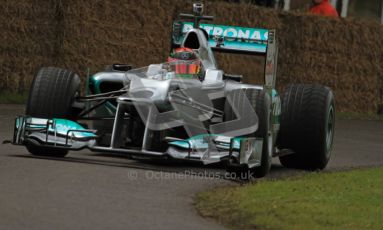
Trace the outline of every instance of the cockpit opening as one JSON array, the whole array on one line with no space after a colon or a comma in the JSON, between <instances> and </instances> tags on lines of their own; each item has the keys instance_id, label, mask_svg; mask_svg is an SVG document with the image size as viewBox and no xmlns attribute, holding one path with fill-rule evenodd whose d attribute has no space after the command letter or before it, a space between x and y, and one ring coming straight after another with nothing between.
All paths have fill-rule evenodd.
<instances>
[{"instance_id":1,"label":"cockpit opening","mask_svg":"<svg viewBox=\"0 0 383 230\"><path fill-rule=\"evenodd\" d=\"M184 47L192 49L198 49L200 48L200 44L199 42L198 35L194 32L189 32L186 39L184 43Z\"/></svg>"}]
</instances>

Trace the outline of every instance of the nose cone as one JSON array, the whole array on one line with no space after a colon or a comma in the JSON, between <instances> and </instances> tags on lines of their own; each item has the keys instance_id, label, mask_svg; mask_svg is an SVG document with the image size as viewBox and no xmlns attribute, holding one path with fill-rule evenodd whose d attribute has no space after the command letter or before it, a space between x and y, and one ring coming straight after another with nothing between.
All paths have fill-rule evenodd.
<instances>
[{"instance_id":1,"label":"nose cone","mask_svg":"<svg viewBox=\"0 0 383 230\"><path fill-rule=\"evenodd\" d=\"M133 99L144 99L149 100L155 103L167 101L166 100L170 84L170 80L157 80L145 78L136 77L132 77L131 80L130 88L128 92L128 96Z\"/></svg>"},{"instance_id":2,"label":"nose cone","mask_svg":"<svg viewBox=\"0 0 383 230\"><path fill-rule=\"evenodd\" d=\"M151 98L154 94L154 92L149 89L150 90L144 89L140 90L138 90L134 92L131 92L130 95L131 97L138 98L143 98L147 99Z\"/></svg>"}]
</instances>

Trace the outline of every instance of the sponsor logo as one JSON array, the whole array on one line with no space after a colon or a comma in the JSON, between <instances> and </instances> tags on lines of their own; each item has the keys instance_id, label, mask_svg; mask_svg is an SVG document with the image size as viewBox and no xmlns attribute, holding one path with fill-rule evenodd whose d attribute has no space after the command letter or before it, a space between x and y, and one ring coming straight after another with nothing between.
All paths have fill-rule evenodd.
<instances>
[{"instance_id":1,"label":"sponsor logo","mask_svg":"<svg viewBox=\"0 0 383 230\"><path fill-rule=\"evenodd\" d=\"M226 40L230 41L249 41L247 42L256 41L267 41L268 37L268 30L262 29L257 29L241 27L227 26L216 25L210 24L202 24L201 23L200 28L204 29L210 36L222 36L226 38ZM185 22L184 21L182 32L186 33L193 28L193 23Z\"/></svg>"}]
</instances>

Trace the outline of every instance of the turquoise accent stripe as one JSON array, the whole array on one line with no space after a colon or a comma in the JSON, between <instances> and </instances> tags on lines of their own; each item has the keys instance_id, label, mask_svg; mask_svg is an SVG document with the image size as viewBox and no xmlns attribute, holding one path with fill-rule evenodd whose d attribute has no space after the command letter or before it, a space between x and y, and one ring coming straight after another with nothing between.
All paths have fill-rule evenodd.
<instances>
[{"instance_id":1,"label":"turquoise accent stripe","mask_svg":"<svg viewBox=\"0 0 383 230\"><path fill-rule=\"evenodd\" d=\"M87 130L79 124L75 122L70 120L54 118L53 120L55 125L55 127L52 127L52 124L49 128L49 132L56 132L63 135L66 135L69 130L76 130L80 131ZM93 133L85 132L78 132L72 131L74 132L70 132L69 135L72 135L78 138L83 138L87 137L87 138L91 137L95 137L97 136Z\"/></svg>"},{"instance_id":2,"label":"turquoise accent stripe","mask_svg":"<svg viewBox=\"0 0 383 230\"><path fill-rule=\"evenodd\" d=\"M49 125L48 132L52 133L56 132L57 134L65 136L68 132L70 130L85 131L83 130L87 130L79 124L73 121L64 119L55 118L51 120L54 122L54 127L53 124ZM27 123L31 123L28 127L24 127L27 129L31 131L41 131L41 129L45 129L47 125L48 119L35 118L29 117L19 117L16 121L16 128L19 129L21 125L23 118ZM94 138L97 136L93 133L87 132L80 132L72 131L74 132L69 132L69 135L72 135L77 138Z\"/></svg>"},{"instance_id":3,"label":"turquoise accent stripe","mask_svg":"<svg viewBox=\"0 0 383 230\"><path fill-rule=\"evenodd\" d=\"M202 135L197 135L181 141L173 141L168 144L171 145L182 148L187 149L188 149L191 144L192 149L206 149L208 148L208 144L205 140L206 136L207 137L213 138L214 143L218 148L230 150L230 143L228 142L223 142L218 140L219 137L230 139L230 137L222 136L223 135L208 134L204 134ZM233 149L238 150L240 149L240 142L243 138L239 137L235 137L233 140Z\"/></svg>"}]
</instances>

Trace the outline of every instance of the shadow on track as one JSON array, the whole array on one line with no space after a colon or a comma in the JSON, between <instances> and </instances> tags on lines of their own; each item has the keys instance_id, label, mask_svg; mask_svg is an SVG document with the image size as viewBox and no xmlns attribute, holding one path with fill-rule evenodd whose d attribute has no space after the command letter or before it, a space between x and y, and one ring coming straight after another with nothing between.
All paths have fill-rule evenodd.
<instances>
[{"instance_id":1,"label":"shadow on track","mask_svg":"<svg viewBox=\"0 0 383 230\"><path fill-rule=\"evenodd\" d=\"M16 157L34 160L50 160L71 163L75 163L95 165L136 169L143 170L149 170L167 173L176 173L197 176L228 180L231 181L241 183L255 182L259 180L276 179L284 178L298 175L303 173L306 171L289 169L277 164L273 164L270 173L265 178L259 179L253 179L249 181L233 178L226 172L224 163L219 163L208 165L204 165L199 162L193 162L172 160L144 159L131 159L121 155L101 153L84 153L80 155L88 158L66 156L62 158L36 156L30 155L12 154L6 155L9 157ZM111 159L115 159L118 161L108 160L107 158ZM103 159L94 159L99 157Z\"/></svg>"}]
</instances>

